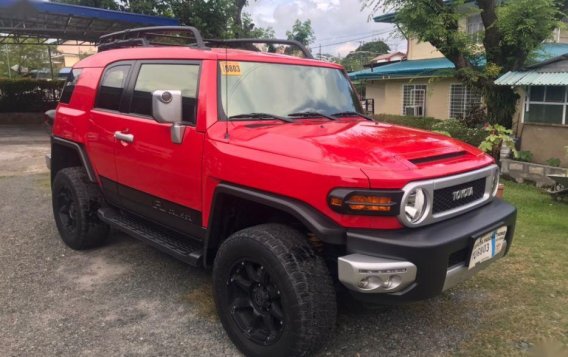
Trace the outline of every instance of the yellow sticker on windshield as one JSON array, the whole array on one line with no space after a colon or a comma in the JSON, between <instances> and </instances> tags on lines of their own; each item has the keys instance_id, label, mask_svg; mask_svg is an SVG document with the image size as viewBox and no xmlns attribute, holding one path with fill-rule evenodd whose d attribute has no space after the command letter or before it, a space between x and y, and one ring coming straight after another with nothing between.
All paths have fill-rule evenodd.
<instances>
[{"instance_id":1,"label":"yellow sticker on windshield","mask_svg":"<svg viewBox=\"0 0 568 357\"><path fill-rule=\"evenodd\" d=\"M240 63L238 62L230 62L222 61L220 62L221 68L221 72L223 75L230 76L240 76L241 74Z\"/></svg>"}]
</instances>

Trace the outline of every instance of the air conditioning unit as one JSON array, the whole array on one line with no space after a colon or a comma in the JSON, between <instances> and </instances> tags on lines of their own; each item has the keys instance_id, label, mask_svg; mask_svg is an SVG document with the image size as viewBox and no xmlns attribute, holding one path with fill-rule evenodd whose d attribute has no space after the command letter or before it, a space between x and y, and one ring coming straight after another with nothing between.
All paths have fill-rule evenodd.
<instances>
[{"instance_id":1,"label":"air conditioning unit","mask_svg":"<svg viewBox=\"0 0 568 357\"><path fill-rule=\"evenodd\" d=\"M404 115L411 116L424 116L424 107L422 106L406 106L404 109Z\"/></svg>"}]
</instances>

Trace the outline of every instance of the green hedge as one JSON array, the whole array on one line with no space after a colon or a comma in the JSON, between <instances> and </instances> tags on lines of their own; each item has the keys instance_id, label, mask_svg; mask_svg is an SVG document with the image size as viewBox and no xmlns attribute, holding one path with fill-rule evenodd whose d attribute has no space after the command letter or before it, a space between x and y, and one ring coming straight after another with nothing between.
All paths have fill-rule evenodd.
<instances>
[{"instance_id":1,"label":"green hedge","mask_svg":"<svg viewBox=\"0 0 568 357\"><path fill-rule=\"evenodd\" d=\"M448 133L452 137L470 144L477 147L485 138L488 134L481 128L468 128L462 121L454 119L441 120L429 117L423 117L403 116L379 114L374 116L377 120L388 123L416 128L431 131L436 131Z\"/></svg>"},{"instance_id":2,"label":"green hedge","mask_svg":"<svg viewBox=\"0 0 568 357\"><path fill-rule=\"evenodd\" d=\"M374 115L374 116L378 121L399 125L411 127L426 130L432 130L432 127L436 124L442 122L442 120L437 119L429 117L423 117L403 116L382 114Z\"/></svg>"},{"instance_id":3,"label":"green hedge","mask_svg":"<svg viewBox=\"0 0 568 357\"><path fill-rule=\"evenodd\" d=\"M64 82L60 80L49 81L45 80L19 79L4 79L0 78L0 112L42 112L56 107Z\"/></svg>"}]
</instances>

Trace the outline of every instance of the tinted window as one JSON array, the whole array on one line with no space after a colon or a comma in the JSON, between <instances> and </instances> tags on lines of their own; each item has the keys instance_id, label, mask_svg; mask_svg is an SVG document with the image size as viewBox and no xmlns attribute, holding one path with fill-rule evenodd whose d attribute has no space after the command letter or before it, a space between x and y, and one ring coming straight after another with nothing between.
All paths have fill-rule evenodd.
<instances>
[{"instance_id":1,"label":"tinted window","mask_svg":"<svg viewBox=\"0 0 568 357\"><path fill-rule=\"evenodd\" d=\"M97 107L113 110L119 110L120 106L121 98L126 82L130 68L130 65L120 65L107 69L102 79L97 100Z\"/></svg>"},{"instance_id":2,"label":"tinted window","mask_svg":"<svg viewBox=\"0 0 568 357\"><path fill-rule=\"evenodd\" d=\"M71 99L72 94L74 91L75 87L80 75L81 71L80 69L73 69L68 75L60 98L60 102L65 103L69 103Z\"/></svg>"},{"instance_id":3,"label":"tinted window","mask_svg":"<svg viewBox=\"0 0 568 357\"><path fill-rule=\"evenodd\" d=\"M152 92L156 90L180 90L182 94L183 120L189 122L195 122L196 110L196 99L199 71L199 65L179 64L142 64L136 82L133 95L130 112L150 116L152 115Z\"/></svg>"}]
</instances>

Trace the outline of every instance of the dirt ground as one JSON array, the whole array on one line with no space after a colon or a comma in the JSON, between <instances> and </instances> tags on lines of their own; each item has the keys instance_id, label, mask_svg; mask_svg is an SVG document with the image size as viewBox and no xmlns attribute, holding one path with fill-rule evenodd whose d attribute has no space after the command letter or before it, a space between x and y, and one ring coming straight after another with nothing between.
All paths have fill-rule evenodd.
<instances>
[{"instance_id":1,"label":"dirt ground","mask_svg":"<svg viewBox=\"0 0 568 357\"><path fill-rule=\"evenodd\" d=\"M60 240L52 218L48 172L43 157L49 150L49 137L43 127L18 128L5 126L0 128L0 270L0 356L139 356L233 356L239 354L226 335L216 315L212 299L210 272L190 267L134 239L118 233L113 234L106 246L92 251L78 252L67 248ZM446 355L458 352L460 344L468 340L486 314L483 308L484 294L471 289L459 287L437 298L416 304L355 313L346 311L340 312L335 336L320 354L324 356L373 356Z\"/></svg>"}]
</instances>

